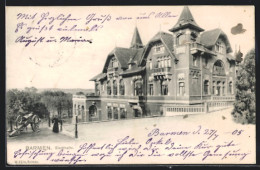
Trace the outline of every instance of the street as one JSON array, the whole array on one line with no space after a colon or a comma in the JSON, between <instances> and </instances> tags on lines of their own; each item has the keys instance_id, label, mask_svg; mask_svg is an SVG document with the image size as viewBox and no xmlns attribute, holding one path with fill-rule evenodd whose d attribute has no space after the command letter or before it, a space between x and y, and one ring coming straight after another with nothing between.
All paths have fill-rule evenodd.
<instances>
[{"instance_id":1,"label":"street","mask_svg":"<svg viewBox=\"0 0 260 170\"><path fill-rule=\"evenodd\" d=\"M26 129L25 129L22 131L20 135L13 137L9 137L7 134L7 141L8 143L17 142L26 142L30 143L30 142L34 143L41 142L52 142L69 141L73 139L73 138L70 137L61 133L56 133L52 132L52 128L53 127L49 128L47 122L43 122L41 123L40 124L40 131L38 132L33 132L29 124L26 131Z\"/></svg>"}]
</instances>

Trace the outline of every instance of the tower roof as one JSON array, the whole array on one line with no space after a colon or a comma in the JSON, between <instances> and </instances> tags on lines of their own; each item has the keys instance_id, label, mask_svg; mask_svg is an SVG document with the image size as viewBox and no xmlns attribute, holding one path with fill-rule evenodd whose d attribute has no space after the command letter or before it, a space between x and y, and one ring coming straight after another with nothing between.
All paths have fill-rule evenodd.
<instances>
[{"instance_id":1,"label":"tower roof","mask_svg":"<svg viewBox=\"0 0 260 170\"><path fill-rule=\"evenodd\" d=\"M143 46L140 36L139 32L137 28L137 26L134 31L134 33L132 39L130 48L138 48L143 47Z\"/></svg>"},{"instance_id":2,"label":"tower roof","mask_svg":"<svg viewBox=\"0 0 260 170\"><path fill-rule=\"evenodd\" d=\"M172 32L177 31L180 29L189 27L195 29L199 31L204 31L204 29L202 29L202 28L198 26L193 17L188 7L186 5L183 9L181 14L177 22L174 27L169 30L170 31Z\"/></svg>"}]
</instances>

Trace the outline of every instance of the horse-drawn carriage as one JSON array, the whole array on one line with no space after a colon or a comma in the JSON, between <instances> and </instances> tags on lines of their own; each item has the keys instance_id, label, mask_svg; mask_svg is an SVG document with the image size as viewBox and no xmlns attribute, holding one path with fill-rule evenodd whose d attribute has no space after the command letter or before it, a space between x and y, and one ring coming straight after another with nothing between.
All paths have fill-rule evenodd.
<instances>
[{"instance_id":1,"label":"horse-drawn carriage","mask_svg":"<svg viewBox=\"0 0 260 170\"><path fill-rule=\"evenodd\" d=\"M11 137L18 135L30 124L33 131L36 132L39 130L39 125L41 120L40 120L39 116L34 114L31 111L31 113L23 115L21 114L18 115L15 121L16 125L16 127L14 129L9 135Z\"/></svg>"}]
</instances>

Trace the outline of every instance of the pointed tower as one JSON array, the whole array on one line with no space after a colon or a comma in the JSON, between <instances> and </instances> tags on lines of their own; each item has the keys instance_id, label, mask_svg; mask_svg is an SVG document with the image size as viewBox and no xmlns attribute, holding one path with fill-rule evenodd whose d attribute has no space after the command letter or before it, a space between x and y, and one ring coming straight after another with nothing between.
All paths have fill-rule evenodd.
<instances>
[{"instance_id":1,"label":"pointed tower","mask_svg":"<svg viewBox=\"0 0 260 170\"><path fill-rule=\"evenodd\" d=\"M130 48L142 48L143 46L140 36L139 32L136 26L134 32L132 39Z\"/></svg>"},{"instance_id":2,"label":"pointed tower","mask_svg":"<svg viewBox=\"0 0 260 170\"><path fill-rule=\"evenodd\" d=\"M177 22L174 27L169 30L169 31L174 32L178 31L178 30L187 28L191 28L199 32L204 31L204 29L203 29L199 26L198 26L193 17L188 7L186 6L185 6Z\"/></svg>"},{"instance_id":3,"label":"pointed tower","mask_svg":"<svg viewBox=\"0 0 260 170\"><path fill-rule=\"evenodd\" d=\"M174 27L169 30L169 31L173 32L173 37L174 47L181 45L183 45L188 42L195 42L199 36L200 32L204 31L195 21L188 7L186 5L183 9L181 14L177 22L174 26Z\"/></svg>"}]
</instances>

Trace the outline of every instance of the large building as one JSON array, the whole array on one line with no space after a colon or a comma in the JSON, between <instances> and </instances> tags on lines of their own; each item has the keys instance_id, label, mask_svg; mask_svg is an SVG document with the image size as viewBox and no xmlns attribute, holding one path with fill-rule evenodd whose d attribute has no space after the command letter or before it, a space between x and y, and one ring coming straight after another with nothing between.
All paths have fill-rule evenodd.
<instances>
[{"instance_id":1,"label":"large building","mask_svg":"<svg viewBox=\"0 0 260 170\"><path fill-rule=\"evenodd\" d=\"M73 95L73 102L74 116L78 116L78 121L89 121L108 120L125 119L138 117L155 116L167 116L185 114L206 113L228 107L232 105L234 101L235 67L235 58L230 54L232 51L227 35L219 28L213 30L205 31L195 21L188 7L185 6L176 24L169 31L172 33L159 32L151 38L147 44L143 45L138 29L136 28L129 48L115 47L108 55L101 73L91 79L95 84L95 96Z\"/></svg>"}]
</instances>

